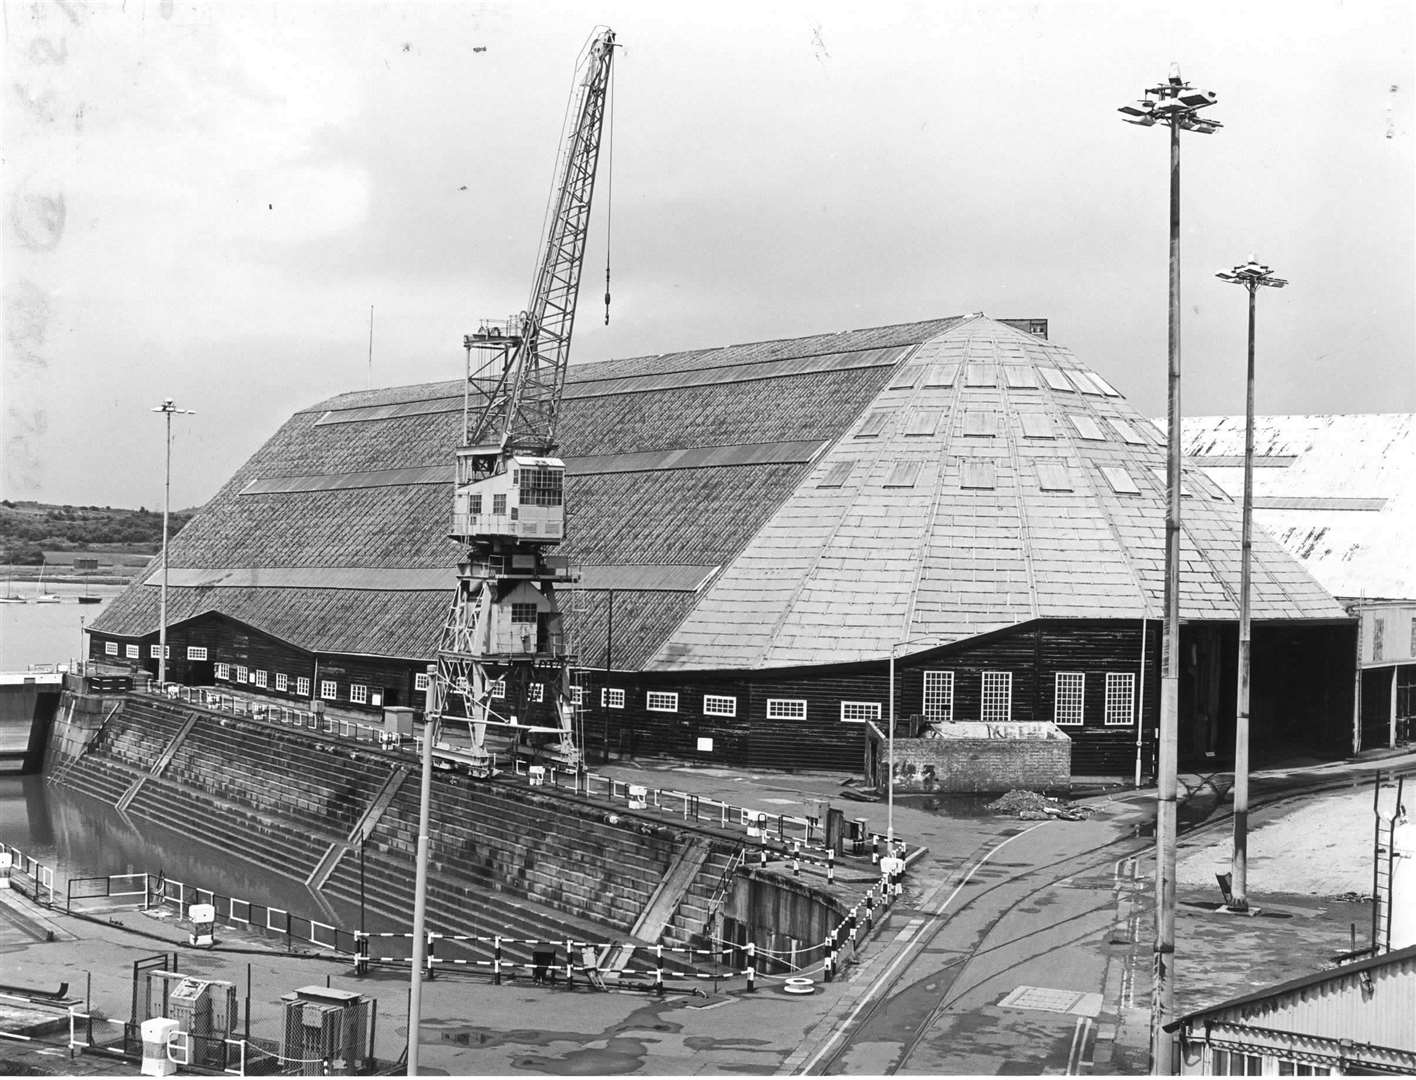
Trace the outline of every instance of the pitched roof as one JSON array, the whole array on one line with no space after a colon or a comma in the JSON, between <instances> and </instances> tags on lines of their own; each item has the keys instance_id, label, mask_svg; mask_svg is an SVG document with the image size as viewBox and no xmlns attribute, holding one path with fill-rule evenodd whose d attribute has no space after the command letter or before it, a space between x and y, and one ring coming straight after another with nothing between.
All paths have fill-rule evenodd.
<instances>
[{"instance_id":1,"label":"pitched roof","mask_svg":"<svg viewBox=\"0 0 1416 1080\"><path fill-rule=\"evenodd\" d=\"M974 316L574 366L562 405L560 438L567 465L568 555L583 571L581 598L565 605L583 662L620 668L763 667L879 658L897 640L925 637L939 645L1039 617L1158 617L1162 590L1163 452L1157 431L1065 349L986 317ZM338 395L292 416L171 544L169 606L174 622L215 609L306 649L418 658L432 656L454 582L455 547L447 539L452 455L461 431L462 383L453 381ZM1185 519L1184 615L1193 618L1235 618L1238 512L1224 493L1197 472ZM1338 618L1343 611L1275 543L1259 540L1254 613L1257 619ZM137 636L156 628L156 588L137 584L113 602L93 625L98 632ZM613 654L605 640L610 589L615 593Z\"/></svg>"},{"instance_id":2,"label":"pitched roof","mask_svg":"<svg viewBox=\"0 0 1416 1080\"><path fill-rule=\"evenodd\" d=\"M1038 617L1159 618L1163 607L1164 437L1104 380L1080 365L1070 351L988 318L974 316L934 336L909 357L843 438L827 451L653 657L653 668L761 668L879 658L898 641L953 642ZM1237 619L1240 536L1238 506L1197 470L1186 477L1182 517L1181 611L1189 619ZM1254 619L1343 618L1345 613L1300 566L1268 537L1256 538L1252 598Z\"/></svg>"},{"instance_id":3,"label":"pitched roof","mask_svg":"<svg viewBox=\"0 0 1416 1080\"><path fill-rule=\"evenodd\" d=\"M1255 421L1254 520L1268 531L1336 596L1416 600L1416 559L1410 539L1416 532L1416 414L1392 414L1256 416ZM1208 416L1183 420L1183 451L1234 498L1242 497L1244 417Z\"/></svg>"}]
</instances>

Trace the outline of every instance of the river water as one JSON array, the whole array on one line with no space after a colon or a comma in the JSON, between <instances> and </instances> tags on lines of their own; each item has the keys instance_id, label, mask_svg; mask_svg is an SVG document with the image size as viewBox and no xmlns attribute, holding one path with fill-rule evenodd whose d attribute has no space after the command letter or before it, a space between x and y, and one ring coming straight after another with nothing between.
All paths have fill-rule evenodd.
<instances>
[{"instance_id":1,"label":"river water","mask_svg":"<svg viewBox=\"0 0 1416 1080\"><path fill-rule=\"evenodd\" d=\"M270 873L259 852L229 852L193 842L165 827L119 814L113 807L48 783L39 775L0 774L0 839L55 870L55 891L62 900L68 879L130 873L164 873L168 879L265 904L282 907L298 915L326 919L302 882ZM22 671L31 665L66 664L85 653L82 631L124 587L55 583L44 590L62 596L60 604L0 604L0 671ZM31 597L35 588L32 582L20 582L13 591ZM78 594L103 596L100 604L78 604Z\"/></svg>"}]
</instances>

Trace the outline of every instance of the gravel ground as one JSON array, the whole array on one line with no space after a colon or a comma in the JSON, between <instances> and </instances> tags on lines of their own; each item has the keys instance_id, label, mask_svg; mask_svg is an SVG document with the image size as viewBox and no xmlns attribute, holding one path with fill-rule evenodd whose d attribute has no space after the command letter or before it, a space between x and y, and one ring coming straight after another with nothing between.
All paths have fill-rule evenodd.
<instances>
[{"instance_id":1,"label":"gravel ground","mask_svg":"<svg viewBox=\"0 0 1416 1080\"><path fill-rule=\"evenodd\" d=\"M1336 794L1324 794L1303 805L1254 825L1249 833L1249 885L1252 893L1289 893L1327 898L1349 892L1370 893L1372 885L1372 850L1374 821L1370 788ZM1214 887L1216 873L1229 871L1232 840L1228 833L1201 848L1180 853L1176 876L1180 885Z\"/></svg>"}]
</instances>

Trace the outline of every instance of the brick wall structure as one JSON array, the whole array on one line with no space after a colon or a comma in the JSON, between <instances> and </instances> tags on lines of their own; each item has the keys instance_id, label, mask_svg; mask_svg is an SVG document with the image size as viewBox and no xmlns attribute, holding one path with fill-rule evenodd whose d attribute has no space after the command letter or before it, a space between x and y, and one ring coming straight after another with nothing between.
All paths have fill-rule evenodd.
<instances>
[{"instance_id":1,"label":"brick wall structure","mask_svg":"<svg viewBox=\"0 0 1416 1080\"><path fill-rule=\"evenodd\" d=\"M1005 792L1009 790L1066 791L1071 785L1071 738L1056 725L1046 722L1020 722L1000 723L960 722L931 725L920 738L900 738L898 730L894 743L894 790L898 793L959 794ZM890 761L887 737L876 724L867 725L865 773L882 789L887 783Z\"/></svg>"}]
</instances>

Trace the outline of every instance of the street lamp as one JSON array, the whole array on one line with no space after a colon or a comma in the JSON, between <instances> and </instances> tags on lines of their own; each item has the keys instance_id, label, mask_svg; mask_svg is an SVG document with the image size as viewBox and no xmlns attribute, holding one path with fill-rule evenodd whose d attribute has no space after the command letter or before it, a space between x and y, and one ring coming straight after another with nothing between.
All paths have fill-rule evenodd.
<instances>
[{"instance_id":1,"label":"street lamp","mask_svg":"<svg viewBox=\"0 0 1416 1080\"><path fill-rule=\"evenodd\" d=\"M165 398L160 405L151 410L165 415L166 435L165 474L162 535L162 576L160 590L159 637L158 660L158 682L160 687L166 683L167 639L168 536L168 529L170 501L171 451L171 420L173 414L194 415L194 410L178 409L171 398Z\"/></svg>"},{"instance_id":2,"label":"street lamp","mask_svg":"<svg viewBox=\"0 0 1416 1080\"><path fill-rule=\"evenodd\" d=\"M894 858L894 826L893 822L894 792L894 744L896 719L895 696L895 668L897 653L899 648L933 639L915 638L891 643L890 647L888 669L888 714L887 775L887 853Z\"/></svg>"},{"instance_id":3,"label":"street lamp","mask_svg":"<svg viewBox=\"0 0 1416 1080\"><path fill-rule=\"evenodd\" d=\"M1240 604L1233 802L1233 847L1231 865L1231 898L1227 908L1234 912L1247 912L1247 829L1249 786L1249 754L1251 647L1250 578L1252 535L1252 484L1254 425L1255 328L1256 294L1259 286L1283 288L1287 280L1274 277L1269 266L1258 264L1251 255L1248 262L1216 275L1221 280L1246 287L1248 294L1248 339L1246 381L1246 418L1242 510Z\"/></svg>"},{"instance_id":4,"label":"street lamp","mask_svg":"<svg viewBox=\"0 0 1416 1080\"><path fill-rule=\"evenodd\" d=\"M1182 80L1177 66L1173 64L1167 81L1145 90L1143 99L1119 108L1126 122L1148 127L1161 123L1170 128L1167 493L1163 649L1157 779L1156 935L1153 948L1154 984L1152 1015L1152 1066L1155 1073L1166 1076L1173 1071L1171 1038L1164 1030L1174 1008L1173 968L1176 855L1175 851L1178 739L1179 625L1179 553L1181 506L1181 438L1180 261L1179 235L1180 183L1179 131L1183 130L1209 135L1221 126L1218 121L1200 119L1198 112L1217 101L1215 92L1197 89Z\"/></svg>"}]
</instances>

